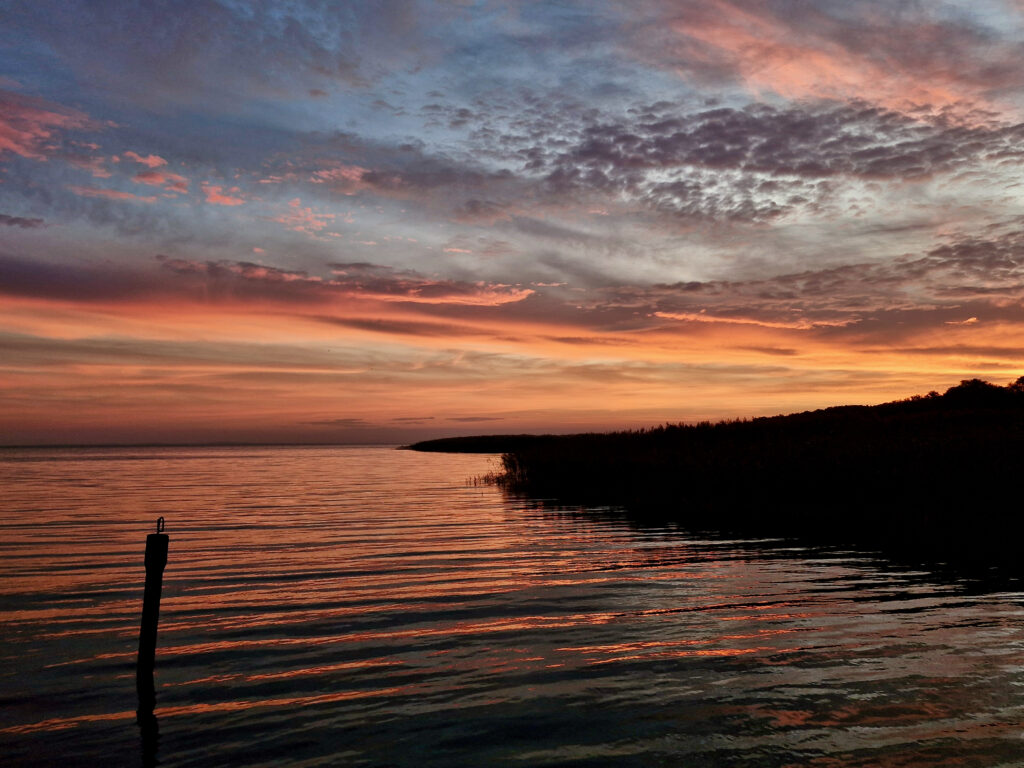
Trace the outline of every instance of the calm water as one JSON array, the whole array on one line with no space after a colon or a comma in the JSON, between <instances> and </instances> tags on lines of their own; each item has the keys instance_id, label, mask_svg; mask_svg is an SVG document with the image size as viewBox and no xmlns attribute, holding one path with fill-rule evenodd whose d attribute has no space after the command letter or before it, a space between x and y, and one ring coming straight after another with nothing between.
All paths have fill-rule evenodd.
<instances>
[{"instance_id":1,"label":"calm water","mask_svg":"<svg viewBox=\"0 0 1024 768\"><path fill-rule=\"evenodd\" d=\"M558 513L465 482L490 468L488 457L419 454L382 448L0 450L0 763L7 765L141 765L142 753L135 717L134 660L141 600L143 540L163 514L170 538L157 659L159 762L165 766L930 766L1024 766L1024 594L979 591L955 580L905 570L862 556L818 553L780 544L706 540L665 528L640 529L608 516Z\"/></svg>"}]
</instances>

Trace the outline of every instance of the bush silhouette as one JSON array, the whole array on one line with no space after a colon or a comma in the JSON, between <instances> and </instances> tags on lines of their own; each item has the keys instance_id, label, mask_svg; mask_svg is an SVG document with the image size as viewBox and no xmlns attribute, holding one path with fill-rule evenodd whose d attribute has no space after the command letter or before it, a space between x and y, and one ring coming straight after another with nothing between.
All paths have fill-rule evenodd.
<instances>
[{"instance_id":1,"label":"bush silhouette","mask_svg":"<svg viewBox=\"0 0 1024 768\"><path fill-rule=\"evenodd\" d=\"M678 424L622 432L560 436L514 436L465 439L502 452L502 472L493 479L511 492L571 504L624 506L635 514L673 520L688 527L774 535L822 535L876 545L925 542L938 551L958 554L1002 548L1014 556L1024 528L1019 513L1005 501L1019 495L1020 461L1024 454L1024 380L1023 376L1004 388L978 379L965 380L940 395L934 392L876 406L844 406L781 416L690 425ZM459 439L447 442L447 450L459 450Z\"/></svg>"}]
</instances>

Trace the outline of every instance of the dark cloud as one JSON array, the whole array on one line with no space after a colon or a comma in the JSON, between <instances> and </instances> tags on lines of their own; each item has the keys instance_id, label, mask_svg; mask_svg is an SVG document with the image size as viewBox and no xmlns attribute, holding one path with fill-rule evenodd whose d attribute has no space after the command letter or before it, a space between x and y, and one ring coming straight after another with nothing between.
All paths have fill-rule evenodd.
<instances>
[{"instance_id":1,"label":"dark cloud","mask_svg":"<svg viewBox=\"0 0 1024 768\"><path fill-rule=\"evenodd\" d=\"M600 346L632 346L637 344L639 340L633 340L624 338L591 336L549 336L548 339L554 341L565 344L583 346L597 345Z\"/></svg>"},{"instance_id":2,"label":"dark cloud","mask_svg":"<svg viewBox=\"0 0 1024 768\"><path fill-rule=\"evenodd\" d=\"M959 325L968 326L997 320L1024 321L1024 230L1010 229L986 238L958 237L921 255L909 255L885 261L847 265L745 281L713 281L626 287L606 290L602 298L594 300L594 310L606 306L629 308L692 328L705 324L745 325L867 339L896 338L927 328L937 329Z\"/></svg>"},{"instance_id":3,"label":"dark cloud","mask_svg":"<svg viewBox=\"0 0 1024 768\"><path fill-rule=\"evenodd\" d=\"M42 218L30 218L6 215L7 214L0 214L0 225L17 227L25 229L31 229L43 227L46 224Z\"/></svg>"},{"instance_id":4,"label":"dark cloud","mask_svg":"<svg viewBox=\"0 0 1024 768\"><path fill-rule=\"evenodd\" d=\"M336 418L331 419L308 421L298 422L301 424L325 427L333 427L349 429L357 429L378 426L360 418Z\"/></svg>"},{"instance_id":5,"label":"dark cloud","mask_svg":"<svg viewBox=\"0 0 1024 768\"><path fill-rule=\"evenodd\" d=\"M991 113L905 112L869 102L797 102L784 107L763 103L707 109L691 102L642 104L613 111L578 102L565 92L520 92L503 97L487 96L468 109L436 104L429 109L475 121L467 139L473 153L454 156L432 153L416 142L398 146L366 140L352 134L311 138L310 148L340 153L344 161L305 161L310 178L346 195L364 192L410 200L436 207L441 190L451 219L472 225L522 220L556 228L565 226L524 215L532 207L551 208L572 200L575 204L626 202L675 219L767 222L794 210L823 214L836 194L856 182L892 184L927 181L981 168L991 170L1024 160L1024 124L1000 121Z\"/></svg>"},{"instance_id":6,"label":"dark cloud","mask_svg":"<svg viewBox=\"0 0 1024 768\"><path fill-rule=\"evenodd\" d=\"M472 198L455 207L453 214L454 219L462 222L486 224L509 218L510 214L508 204L495 201Z\"/></svg>"},{"instance_id":7,"label":"dark cloud","mask_svg":"<svg viewBox=\"0 0 1024 768\"><path fill-rule=\"evenodd\" d=\"M291 270L244 261L203 261L157 256L160 270L104 264L61 264L0 254L0 291L6 294L85 301L132 301L158 297L203 301L226 301L267 300L287 303L330 302L344 297L416 304L447 304L477 306L495 306L524 299L532 293L532 289L493 283L433 279L412 271L365 263L333 264L331 277L321 277L298 270Z\"/></svg>"},{"instance_id":8,"label":"dark cloud","mask_svg":"<svg viewBox=\"0 0 1024 768\"><path fill-rule=\"evenodd\" d=\"M443 337L457 338L469 335L484 335L484 333L467 326L410 320L380 319L369 318L365 319L342 318L327 316L318 316L316 319L329 324L347 328L384 334L389 334L407 336L432 337L436 338Z\"/></svg>"},{"instance_id":9,"label":"dark cloud","mask_svg":"<svg viewBox=\"0 0 1024 768\"><path fill-rule=\"evenodd\" d=\"M335 276L327 283L333 288L339 288L364 296L424 303L488 305L520 301L533 293L532 289L502 284L474 283L443 279L431 279L411 270L400 270L390 267L359 262L329 264Z\"/></svg>"},{"instance_id":10,"label":"dark cloud","mask_svg":"<svg viewBox=\"0 0 1024 768\"><path fill-rule=\"evenodd\" d=\"M161 286L150 276L128 269L120 269L105 265L83 264L62 264L17 257L7 254L0 253L0 293L15 296L88 302L134 300L153 296L161 292Z\"/></svg>"},{"instance_id":11,"label":"dark cloud","mask_svg":"<svg viewBox=\"0 0 1024 768\"><path fill-rule=\"evenodd\" d=\"M480 196L500 195L503 188L516 180L512 171L506 168L487 168L469 155L454 157L438 152L430 152L416 142L388 143L346 133L327 137L316 135L307 137L306 158L289 157L283 160L290 172L306 175L311 183L322 185L322 189L346 196L368 193L383 197L417 200L422 203L437 205L436 192L444 190L444 206L453 208L453 217L471 219L500 218L503 204L481 199ZM466 201L460 207L453 195Z\"/></svg>"},{"instance_id":12,"label":"dark cloud","mask_svg":"<svg viewBox=\"0 0 1024 768\"><path fill-rule=\"evenodd\" d=\"M924 328L983 327L995 321L1024 321L1024 229L992 230L987 237L955 237L923 254L784 274L765 278L653 284L594 284L584 295L564 286L548 286L533 293L516 286L435 278L413 271L364 262L332 263L328 276L241 261L202 261L160 257L157 268L75 263L65 264L0 255L0 290L9 295L83 302L128 302L159 299L171 301L224 302L269 301L302 307L304 316L312 306L329 307L340 299L362 299L395 303L424 317L334 317L327 308L316 315L322 322L377 333L429 338L493 337L494 331L476 321L500 317L512 331L520 323L586 330L543 335L563 344L618 346L642 343L644 333L676 328L682 333L699 333L715 324L748 326L864 340L904 336ZM756 345L748 350L775 356L793 355L793 346ZM520 340L517 333L508 333L509 341Z\"/></svg>"},{"instance_id":13,"label":"dark cloud","mask_svg":"<svg viewBox=\"0 0 1024 768\"><path fill-rule=\"evenodd\" d=\"M831 191L836 180L899 182L922 180L987 163L993 164L1024 160L1024 124L989 124L974 126L937 119L922 119L867 105L773 107L755 103L745 108L720 108L689 114L660 107L661 111L643 110L638 117L586 126L568 147L538 151L535 162L554 194L597 192L609 195L625 195L654 209L687 217L750 220L768 220L792 208L812 209Z\"/></svg>"},{"instance_id":14,"label":"dark cloud","mask_svg":"<svg viewBox=\"0 0 1024 768\"><path fill-rule=\"evenodd\" d=\"M301 369L304 375L333 375L352 376L351 372L369 364L378 369L386 369L390 363L381 356L375 358L363 351L356 354L351 351L279 344L216 342L179 342L148 339L114 338L109 337L64 339L0 332L0 358L9 361L17 360L20 364L45 367L96 365L184 366L235 367L243 374L272 372L272 375L289 375L294 367Z\"/></svg>"},{"instance_id":15,"label":"dark cloud","mask_svg":"<svg viewBox=\"0 0 1024 768\"><path fill-rule=\"evenodd\" d=\"M777 356L793 356L799 354L798 349L777 347L753 346L740 346L738 349L746 350L768 355Z\"/></svg>"}]
</instances>

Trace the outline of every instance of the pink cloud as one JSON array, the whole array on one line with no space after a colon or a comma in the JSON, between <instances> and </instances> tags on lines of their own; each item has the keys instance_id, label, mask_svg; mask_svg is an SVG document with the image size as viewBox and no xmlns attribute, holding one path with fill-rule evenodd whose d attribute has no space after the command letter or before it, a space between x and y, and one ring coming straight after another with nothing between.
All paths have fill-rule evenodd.
<instances>
[{"instance_id":1,"label":"pink cloud","mask_svg":"<svg viewBox=\"0 0 1024 768\"><path fill-rule=\"evenodd\" d=\"M923 12L911 19L883 13L870 4L852 11L849 18L808 4L798 17L781 13L774 3L745 3L738 0L707 0L698 5L652 0L659 11L658 26L667 37L658 36L658 45L639 45L646 56L685 75L735 76L756 94L771 92L790 98L858 98L901 110L918 104L934 108L969 105L993 108L989 94L1000 87L1020 84L1015 49L985 40L970 29L936 22ZM964 66L950 66L950 61L964 61Z\"/></svg>"},{"instance_id":2,"label":"pink cloud","mask_svg":"<svg viewBox=\"0 0 1024 768\"><path fill-rule=\"evenodd\" d=\"M237 300L246 296L290 303L317 301L330 304L340 299L416 305L497 306L521 301L534 293L533 289L499 283L454 281L429 277L416 272L367 263L332 264L333 277L324 278L304 272L245 262L219 261L201 261L161 256L159 260L163 268L183 278L206 280L219 294Z\"/></svg>"},{"instance_id":3,"label":"pink cloud","mask_svg":"<svg viewBox=\"0 0 1024 768\"><path fill-rule=\"evenodd\" d=\"M163 158L153 154L143 157L133 151L123 152L123 156L147 167L151 169L166 165L167 161Z\"/></svg>"},{"instance_id":4,"label":"pink cloud","mask_svg":"<svg viewBox=\"0 0 1024 768\"><path fill-rule=\"evenodd\" d=\"M110 171L106 169L103 158L78 155L68 155L63 158L74 167L90 172L95 178L108 178L112 175Z\"/></svg>"},{"instance_id":5,"label":"pink cloud","mask_svg":"<svg viewBox=\"0 0 1024 768\"><path fill-rule=\"evenodd\" d=\"M55 150L59 129L88 128L92 123L85 114L44 100L7 91L0 90L0 157L5 152L10 152L26 158L41 160Z\"/></svg>"},{"instance_id":6,"label":"pink cloud","mask_svg":"<svg viewBox=\"0 0 1024 768\"><path fill-rule=\"evenodd\" d=\"M86 197L102 198L116 200L126 200L149 203L153 203L157 201L156 196L139 196L132 193L109 189L71 185L66 188L75 194Z\"/></svg>"},{"instance_id":7,"label":"pink cloud","mask_svg":"<svg viewBox=\"0 0 1024 768\"><path fill-rule=\"evenodd\" d=\"M240 191L239 187L233 187L228 190L228 194L224 194L224 186L213 185L206 182L201 182L201 188L208 203L225 206L236 206L244 204L245 200L240 197L232 196L232 194L238 194Z\"/></svg>"},{"instance_id":8,"label":"pink cloud","mask_svg":"<svg viewBox=\"0 0 1024 768\"><path fill-rule=\"evenodd\" d=\"M314 183L325 183L330 185L332 189L346 195L353 195L364 189L370 188L374 185L364 181L364 175L369 173L368 169L359 166L341 165L332 168L315 171L309 179Z\"/></svg>"},{"instance_id":9,"label":"pink cloud","mask_svg":"<svg viewBox=\"0 0 1024 768\"><path fill-rule=\"evenodd\" d=\"M798 320L790 322L776 321L768 321L745 317L712 315L706 314L703 310L699 313L689 312L654 312L653 316L658 318L689 322L730 324L735 325L750 325L777 329L810 330L823 327L843 327L851 324L856 321L850 319L838 320Z\"/></svg>"},{"instance_id":10,"label":"pink cloud","mask_svg":"<svg viewBox=\"0 0 1024 768\"><path fill-rule=\"evenodd\" d=\"M311 234L317 233L324 229L330 221L335 218L335 214L315 213L311 207L303 207L299 198L295 198L288 203L288 211L279 216L270 218L270 220L283 224L290 230Z\"/></svg>"},{"instance_id":11,"label":"pink cloud","mask_svg":"<svg viewBox=\"0 0 1024 768\"><path fill-rule=\"evenodd\" d=\"M532 289L500 283L477 282L472 283L427 277L419 273L366 263L333 264L334 279L324 282L325 286L343 290L359 298L398 303L474 306L497 306L521 301L536 292Z\"/></svg>"},{"instance_id":12,"label":"pink cloud","mask_svg":"<svg viewBox=\"0 0 1024 768\"><path fill-rule=\"evenodd\" d=\"M186 193L188 190L188 181L185 177L172 173L164 171L160 171L149 170L137 173L133 178L135 182L152 186L161 186L167 191L178 193Z\"/></svg>"}]
</instances>

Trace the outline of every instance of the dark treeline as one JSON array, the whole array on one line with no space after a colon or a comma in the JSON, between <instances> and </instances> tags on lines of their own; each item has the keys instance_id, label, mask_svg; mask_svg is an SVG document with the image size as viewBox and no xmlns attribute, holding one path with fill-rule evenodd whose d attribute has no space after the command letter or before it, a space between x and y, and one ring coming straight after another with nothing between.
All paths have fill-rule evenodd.
<instances>
[{"instance_id":1,"label":"dark treeline","mask_svg":"<svg viewBox=\"0 0 1024 768\"><path fill-rule=\"evenodd\" d=\"M524 434L515 435L489 435L443 438L419 442L406 446L402 446L403 449L427 452L458 453L506 453L514 451L519 451L538 441L546 440L551 436L543 436Z\"/></svg>"},{"instance_id":2,"label":"dark treeline","mask_svg":"<svg viewBox=\"0 0 1024 768\"><path fill-rule=\"evenodd\" d=\"M690 528L772 535L824 535L856 543L921 546L955 556L995 552L1012 558L1023 545L1024 517L1020 512L1024 454L1024 376L1005 388L973 379L945 391L874 406L843 406L782 416L596 434L526 437L501 445L502 436L489 437L491 447L502 452L502 471L491 479L514 493L571 504L622 505L635 514L676 521Z\"/></svg>"}]
</instances>

